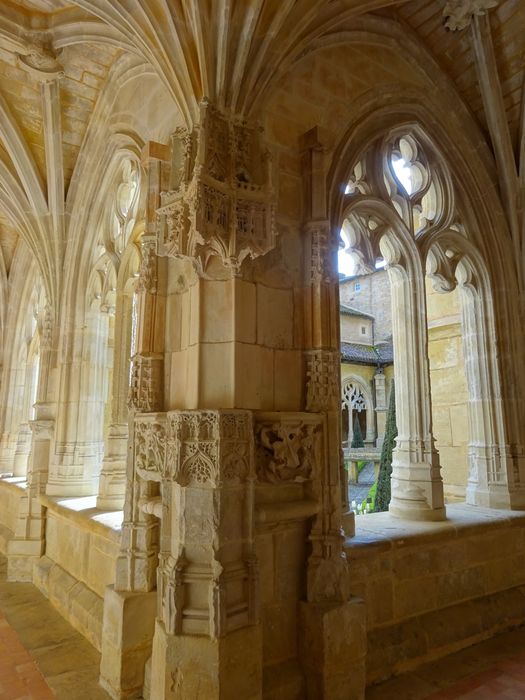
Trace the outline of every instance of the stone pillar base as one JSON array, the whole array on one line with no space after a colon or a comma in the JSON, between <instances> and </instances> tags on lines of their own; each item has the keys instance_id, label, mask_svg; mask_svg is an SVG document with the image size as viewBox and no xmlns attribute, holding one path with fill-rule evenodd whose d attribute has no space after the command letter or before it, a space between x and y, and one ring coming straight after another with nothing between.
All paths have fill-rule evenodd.
<instances>
[{"instance_id":1,"label":"stone pillar base","mask_svg":"<svg viewBox=\"0 0 525 700\"><path fill-rule=\"evenodd\" d=\"M20 500L17 519L13 538L7 544L7 580L12 581L33 581L33 568L44 552L45 509L41 505L38 497L33 494L29 486Z\"/></svg>"},{"instance_id":2,"label":"stone pillar base","mask_svg":"<svg viewBox=\"0 0 525 700\"><path fill-rule=\"evenodd\" d=\"M156 620L151 670L151 700L179 700L183 698L206 698L206 700L217 700L224 698L236 698L240 700L254 700L262 698L262 638L260 625L256 625L239 629L219 638L185 635L167 635L162 621Z\"/></svg>"},{"instance_id":3,"label":"stone pillar base","mask_svg":"<svg viewBox=\"0 0 525 700\"><path fill-rule=\"evenodd\" d=\"M34 564L38 562L43 553L43 542L39 539L13 539L8 542L7 549L7 580L15 582L33 582L33 570Z\"/></svg>"},{"instance_id":4,"label":"stone pillar base","mask_svg":"<svg viewBox=\"0 0 525 700\"><path fill-rule=\"evenodd\" d=\"M442 521L446 520L446 511L445 507L435 508L426 507L419 502L413 502L408 500L404 502L400 499L393 499L389 506L389 513L394 517L401 519L416 521Z\"/></svg>"},{"instance_id":5,"label":"stone pillar base","mask_svg":"<svg viewBox=\"0 0 525 700\"><path fill-rule=\"evenodd\" d=\"M98 480L93 479L85 480L77 480L72 478L68 480L64 479L60 481L49 480L46 487L46 495L53 497L70 497L72 498L96 495L98 488Z\"/></svg>"},{"instance_id":6,"label":"stone pillar base","mask_svg":"<svg viewBox=\"0 0 525 700\"><path fill-rule=\"evenodd\" d=\"M119 494L115 495L106 495L101 496L100 494L97 498L96 503L96 507L101 510L118 511L123 510L124 506L124 496Z\"/></svg>"},{"instance_id":7,"label":"stone pillar base","mask_svg":"<svg viewBox=\"0 0 525 700\"><path fill-rule=\"evenodd\" d=\"M157 592L139 593L115 591L113 586L108 586L105 591L100 674L100 684L114 700L121 700L142 697L145 664L151 653L157 602Z\"/></svg>"},{"instance_id":8,"label":"stone pillar base","mask_svg":"<svg viewBox=\"0 0 525 700\"><path fill-rule=\"evenodd\" d=\"M309 700L360 700L364 698L366 679L366 618L364 601L354 598L345 603L300 603L300 655L306 680L307 691L306 696Z\"/></svg>"}]
</instances>

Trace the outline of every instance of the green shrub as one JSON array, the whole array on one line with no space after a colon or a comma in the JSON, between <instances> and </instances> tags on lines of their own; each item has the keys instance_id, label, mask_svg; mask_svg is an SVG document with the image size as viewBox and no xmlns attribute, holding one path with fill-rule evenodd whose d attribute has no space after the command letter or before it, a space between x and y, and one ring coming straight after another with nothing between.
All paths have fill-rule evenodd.
<instances>
[{"instance_id":1,"label":"green shrub","mask_svg":"<svg viewBox=\"0 0 525 700\"><path fill-rule=\"evenodd\" d=\"M383 441L375 502L375 512L387 511L391 498L392 453L395 445L395 439L398 433L396 422L395 399L395 391L394 382L392 379L389 406L386 421L384 443Z\"/></svg>"},{"instance_id":2,"label":"green shrub","mask_svg":"<svg viewBox=\"0 0 525 700\"><path fill-rule=\"evenodd\" d=\"M351 448L364 448L364 443L360 425L357 413L355 415L353 429L353 437L351 445Z\"/></svg>"}]
</instances>

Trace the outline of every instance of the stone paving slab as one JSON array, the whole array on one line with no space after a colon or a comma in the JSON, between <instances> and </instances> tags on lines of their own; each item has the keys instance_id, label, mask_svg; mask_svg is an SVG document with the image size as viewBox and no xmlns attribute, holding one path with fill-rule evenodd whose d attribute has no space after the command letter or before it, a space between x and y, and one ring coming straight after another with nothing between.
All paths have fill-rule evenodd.
<instances>
[{"instance_id":1,"label":"stone paving slab","mask_svg":"<svg viewBox=\"0 0 525 700\"><path fill-rule=\"evenodd\" d=\"M6 580L6 559L0 556L0 700L101 700L109 700L109 695L98 685L100 656L96 649L63 618L32 583L11 583Z\"/></svg>"}]
</instances>

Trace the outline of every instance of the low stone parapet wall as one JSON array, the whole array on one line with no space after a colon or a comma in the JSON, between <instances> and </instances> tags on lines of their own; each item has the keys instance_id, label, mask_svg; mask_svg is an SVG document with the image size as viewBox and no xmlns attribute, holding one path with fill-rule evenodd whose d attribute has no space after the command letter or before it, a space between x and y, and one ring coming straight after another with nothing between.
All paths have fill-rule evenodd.
<instances>
[{"instance_id":1,"label":"low stone parapet wall","mask_svg":"<svg viewBox=\"0 0 525 700\"><path fill-rule=\"evenodd\" d=\"M47 510L46 519L45 552L35 565L33 581L65 618L100 651L101 643L105 586L114 583L116 558L119 550L121 514L102 511L95 507L95 497L74 498L74 499L44 497L40 499Z\"/></svg>"},{"instance_id":2,"label":"low stone parapet wall","mask_svg":"<svg viewBox=\"0 0 525 700\"><path fill-rule=\"evenodd\" d=\"M525 513L494 510L455 504L447 506L448 521L436 523L418 523L394 519L387 513L373 514L357 520L355 538L346 541L346 552L350 563L352 594L365 599L367 614L367 683L372 684L487 638L503 630L525 622Z\"/></svg>"}]
</instances>

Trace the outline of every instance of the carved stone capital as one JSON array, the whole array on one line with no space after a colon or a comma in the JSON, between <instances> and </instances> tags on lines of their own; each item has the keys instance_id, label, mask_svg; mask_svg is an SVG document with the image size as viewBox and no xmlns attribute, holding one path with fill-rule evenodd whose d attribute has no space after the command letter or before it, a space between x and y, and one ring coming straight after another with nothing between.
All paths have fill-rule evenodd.
<instances>
[{"instance_id":1,"label":"carved stone capital","mask_svg":"<svg viewBox=\"0 0 525 700\"><path fill-rule=\"evenodd\" d=\"M443 11L444 24L446 28L452 31L459 31L467 28L470 24L474 16L479 16L485 14L491 9L498 5L499 0L448 0Z\"/></svg>"},{"instance_id":2,"label":"carved stone capital","mask_svg":"<svg viewBox=\"0 0 525 700\"><path fill-rule=\"evenodd\" d=\"M34 439L41 440L47 439L51 439L53 435L55 420L33 420L28 422Z\"/></svg>"},{"instance_id":3,"label":"carved stone capital","mask_svg":"<svg viewBox=\"0 0 525 700\"><path fill-rule=\"evenodd\" d=\"M230 409L226 410L181 410L164 413L138 414L134 420L134 455L135 471L143 484L162 480L162 537L157 574L158 614L168 634L196 634L219 638L231 631L254 623L257 612L257 567L253 548L253 488L255 479L252 411ZM159 510L160 504L156 501L151 508ZM202 601L197 610L193 601Z\"/></svg>"}]
</instances>

